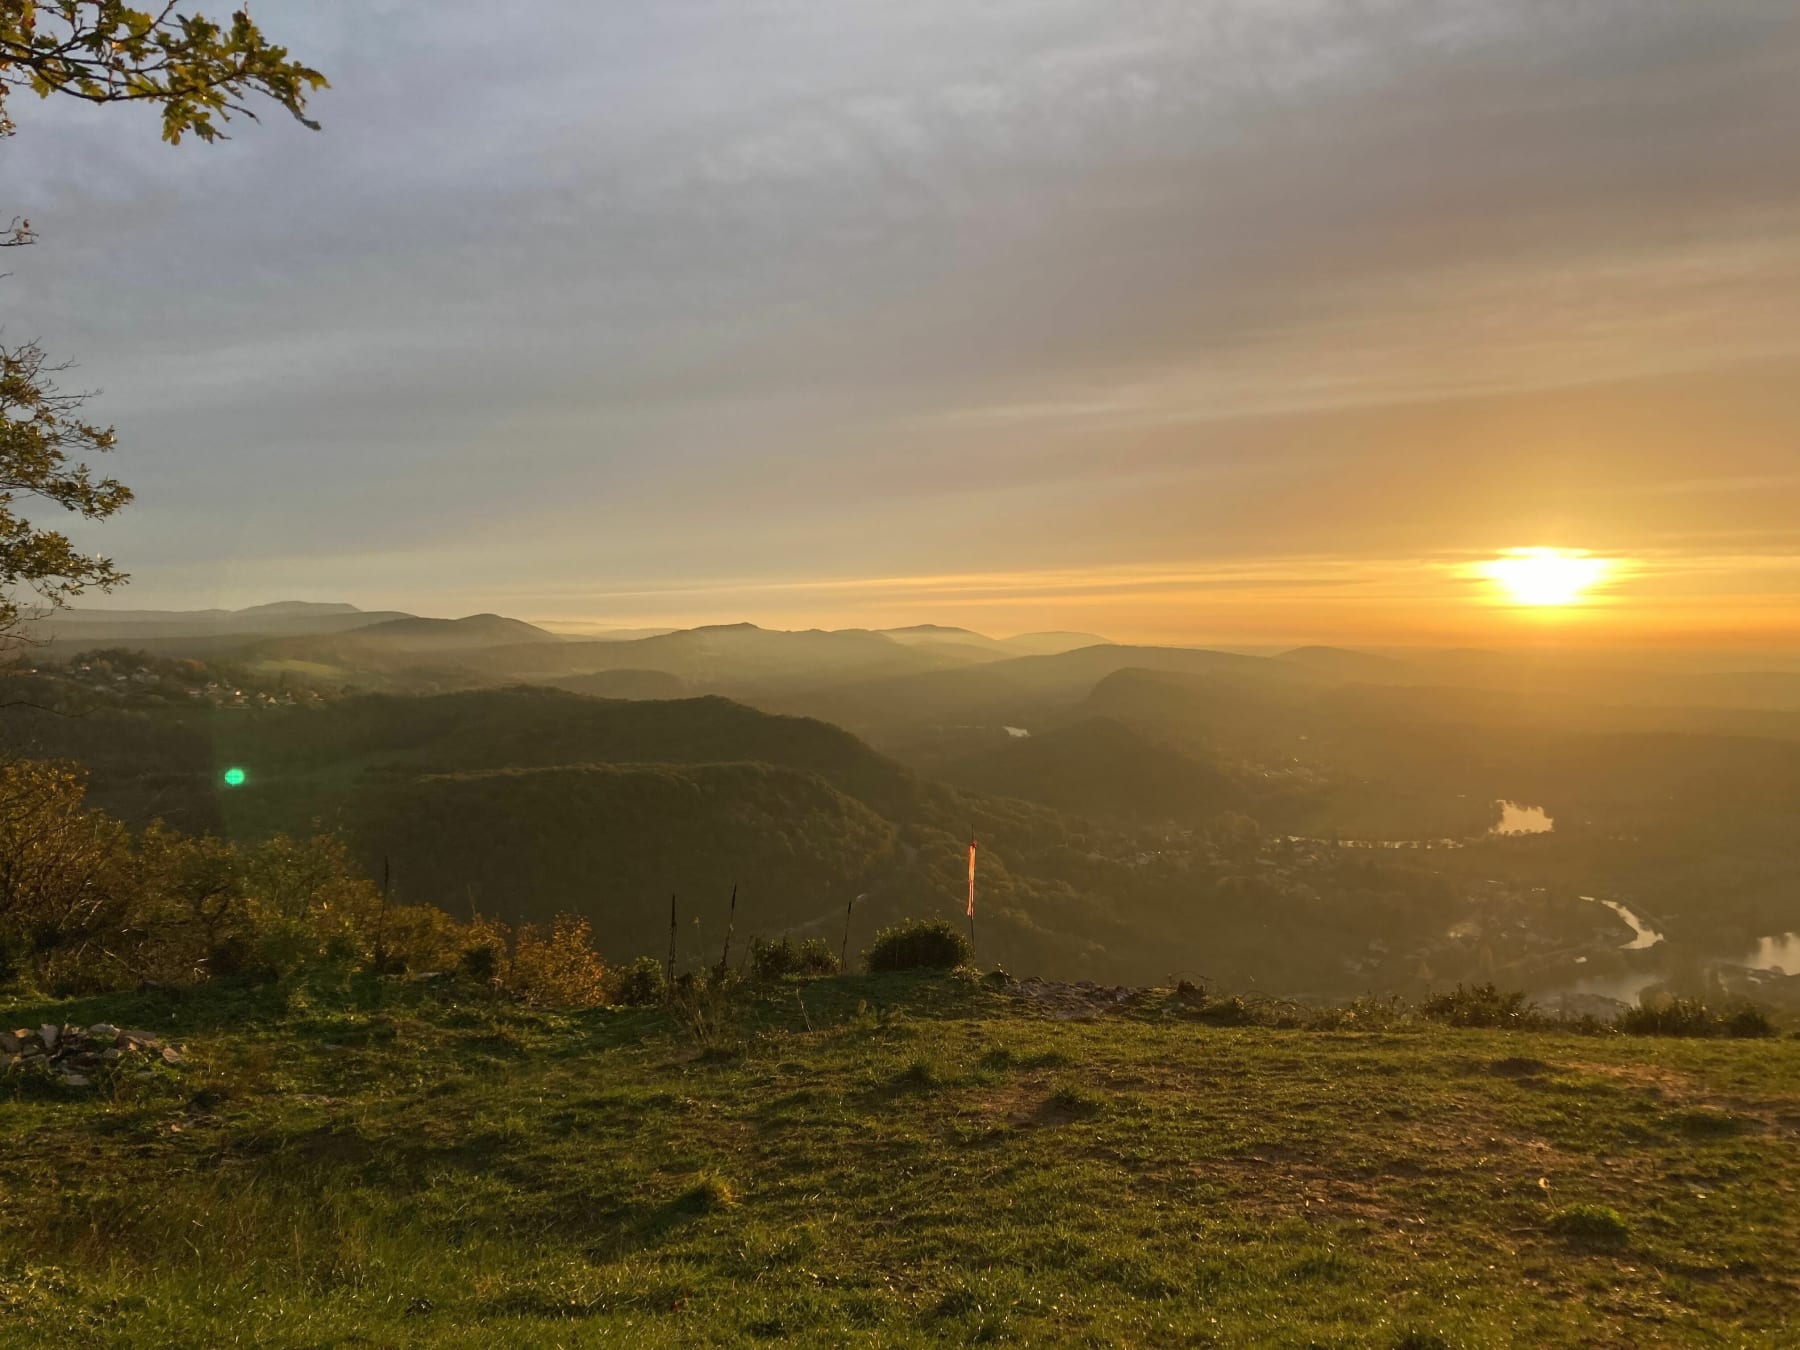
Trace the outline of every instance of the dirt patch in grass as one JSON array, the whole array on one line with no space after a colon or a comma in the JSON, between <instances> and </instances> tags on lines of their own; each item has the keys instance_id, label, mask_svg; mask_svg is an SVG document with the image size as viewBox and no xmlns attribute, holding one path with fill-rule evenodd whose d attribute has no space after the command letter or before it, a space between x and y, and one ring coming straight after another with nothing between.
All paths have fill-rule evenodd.
<instances>
[{"instance_id":1,"label":"dirt patch in grass","mask_svg":"<svg viewBox=\"0 0 1800 1350\"><path fill-rule=\"evenodd\" d=\"M1620 1064L1585 1062L1572 1062L1561 1067L1566 1070L1590 1075L1642 1089L1653 1095L1669 1099L1697 1099L1703 1095L1703 1089L1695 1075L1654 1064Z\"/></svg>"}]
</instances>

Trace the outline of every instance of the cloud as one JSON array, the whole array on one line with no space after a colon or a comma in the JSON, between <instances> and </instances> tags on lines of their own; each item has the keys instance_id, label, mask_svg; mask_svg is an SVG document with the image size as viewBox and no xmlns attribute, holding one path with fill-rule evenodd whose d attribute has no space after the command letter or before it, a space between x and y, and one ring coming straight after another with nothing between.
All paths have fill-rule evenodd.
<instances>
[{"instance_id":1,"label":"cloud","mask_svg":"<svg viewBox=\"0 0 1800 1350\"><path fill-rule=\"evenodd\" d=\"M1207 5L1092 0L541 3L520 10L456 0L326 7L260 5L259 22L332 75L318 136L280 120L236 127L228 147L161 148L152 117L15 100L22 132L1 148L7 193L47 234L0 293L10 325L79 355L124 436L120 472L143 488L140 507L103 536L151 602L194 597L212 575L324 575L373 604L473 592L503 575L512 596L551 595L569 572L631 584L804 571L859 575L1156 565L1193 556L1196 531L1218 556L1435 551L1561 529L1630 547L1732 529L1793 542L1800 487L1775 483L1760 497L1668 487L1700 478L1764 480L1794 428L1775 391L1800 370L1800 183L1790 171L1800 36L1784 3L1239 0Z\"/></svg>"}]
</instances>

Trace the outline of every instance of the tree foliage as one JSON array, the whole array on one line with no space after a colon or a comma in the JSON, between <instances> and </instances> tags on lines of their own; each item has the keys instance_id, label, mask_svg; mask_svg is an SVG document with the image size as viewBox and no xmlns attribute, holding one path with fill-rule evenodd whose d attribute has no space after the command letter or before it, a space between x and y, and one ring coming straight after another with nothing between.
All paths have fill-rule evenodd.
<instances>
[{"instance_id":1,"label":"tree foliage","mask_svg":"<svg viewBox=\"0 0 1800 1350\"><path fill-rule=\"evenodd\" d=\"M36 342L14 347L0 346L0 634L12 630L21 616L23 587L57 607L89 587L109 589L127 579L109 559L80 553L63 531L35 526L19 509L28 499L51 504L90 520L109 518L131 500L131 491L112 477L96 477L85 458L112 450L115 439L112 429L89 422L81 415L86 394L62 392L54 378L60 367L51 365Z\"/></svg>"},{"instance_id":2,"label":"tree foliage","mask_svg":"<svg viewBox=\"0 0 1800 1350\"><path fill-rule=\"evenodd\" d=\"M112 0L0 0L0 136L11 131L5 98L12 88L26 88L44 98L59 92L91 103L142 102L161 106L163 139L176 144L188 133L208 142L222 138L221 124L235 115L256 116L246 100L255 94L268 98L309 127L317 126L306 114L307 95L328 83L320 72L291 58L285 47L269 42L244 8L223 21L179 10L173 0L157 9L136 9Z\"/></svg>"}]
</instances>

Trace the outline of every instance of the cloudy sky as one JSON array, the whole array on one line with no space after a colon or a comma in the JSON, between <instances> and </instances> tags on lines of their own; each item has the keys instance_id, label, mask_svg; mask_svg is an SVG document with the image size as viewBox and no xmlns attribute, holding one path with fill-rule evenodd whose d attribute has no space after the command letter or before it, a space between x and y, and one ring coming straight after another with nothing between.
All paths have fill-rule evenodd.
<instances>
[{"instance_id":1,"label":"cloudy sky","mask_svg":"<svg viewBox=\"0 0 1800 1350\"><path fill-rule=\"evenodd\" d=\"M258 0L263 29L329 75L314 134L274 113L221 146L162 147L153 114L13 99L19 134L0 148L0 214L25 213L43 236L0 289L7 333L76 357L122 439L116 471L140 491L130 515L81 537L135 574L113 604L193 607L303 597L450 615L486 609L572 624L953 622L999 631L1073 626L1123 638L1203 642L1508 640L1543 623L1485 603L1469 564L1511 546L1581 547L1620 560L1601 604L1557 625L1611 638L1775 647L1800 629L1800 6L1748 0L1359 0L911 0L532 0L528 3Z\"/></svg>"}]
</instances>

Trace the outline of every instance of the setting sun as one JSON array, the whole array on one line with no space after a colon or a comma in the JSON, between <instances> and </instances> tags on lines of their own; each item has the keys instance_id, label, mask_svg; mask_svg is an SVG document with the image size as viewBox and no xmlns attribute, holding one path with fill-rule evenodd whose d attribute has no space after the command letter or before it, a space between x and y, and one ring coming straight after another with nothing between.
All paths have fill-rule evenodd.
<instances>
[{"instance_id":1,"label":"setting sun","mask_svg":"<svg viewBox=\"0 0 1800 1350\"><path fill-rule=\"evenodd\" d=\"M1500 558L1481 565L1477 572L1496 584L1510 603L1525 606L1565 606L1577 603L1613 569L1608 559L1592 557L1581 551L1555 548L1538 547L1510 550Z\"/></svg>"}]
</instances>

